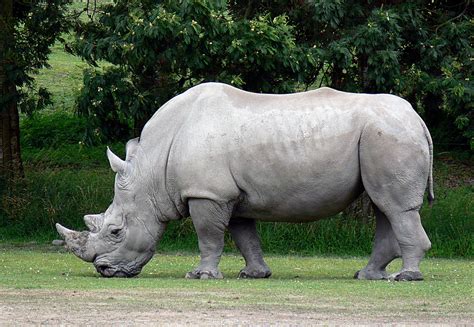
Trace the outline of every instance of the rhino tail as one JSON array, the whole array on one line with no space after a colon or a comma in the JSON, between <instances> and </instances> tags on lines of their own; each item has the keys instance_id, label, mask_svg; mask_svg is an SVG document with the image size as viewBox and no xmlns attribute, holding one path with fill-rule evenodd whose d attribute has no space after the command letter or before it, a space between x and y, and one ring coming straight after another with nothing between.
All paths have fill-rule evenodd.
<instances>
[{"instance_id":1,"label":"rhino tail","mask_svg":"<svg viewBox=\"0 0 474 327\"><path fill-rule=\"evenodd\" d=\"M427 140L429 148L430 163L428 179L427 187L428 193L428 202L431 207L435 199L433 185L433 144L431 136L427 127L423 120L421 120L421 123L424 130L425 136Z\"/></svg>"}]
</instances>

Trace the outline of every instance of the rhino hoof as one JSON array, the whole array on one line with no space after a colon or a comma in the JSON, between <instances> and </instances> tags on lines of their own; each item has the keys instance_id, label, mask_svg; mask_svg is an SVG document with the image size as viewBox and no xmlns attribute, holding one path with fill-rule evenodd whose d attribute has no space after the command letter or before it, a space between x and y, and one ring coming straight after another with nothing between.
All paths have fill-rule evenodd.
<instances>
[{"instance_id":1,"label":"rhino hoof","mask_svg":"<svg viewBox=\"0 0 474 327\"><path fill-rule=\"evenodd\" d=\"M354 275L353 279L366 280L384 280L388 278L386 273L384 270L378 271L367 271L364 269L357 271Z\"/></svg>"},{"instance_id":2,"label":"rhino hoof","mask_svg":"<svg viewBox=\"0 0 474 327\"><path fill-rule=\"evenodd\" d=\"M219 271L206 271L197 270L189 272L185 275L186 280L187 279L223 279L223 274Z\"/></svg>"},{"instance_id":3,"label":"rhino hoof","mask_svg":"<svg viewBox=\"0 0 474 327\"><path fill-rule=\"evenodd\" d=\"M188 279L199 279L199 275L192 271L187 273L186 272L185 278Z\"/></svg>"},{"instance_id":4,"label":"rhino hoof","mask_svg":"<svg viewBox=\"0 0 474 327\"><path fill-rule=\"evenodd\" d=\"M421 272L417 271L403 271L399 273L394 276L396 277L392 278L396 281L422 281L423 279Z\"/></svg>"},{"instance_id":5,"label":"rhino hoof","mask_svg":"<svg viewBox=\"0 0 474 327\"><path fill-rule=\"evenodd\" d=\"M209 274L211 273L205 272L201 272L200 277L200 279L210 279L213 277Z\"/></svg>"},{"instance_id":6,"label":"rhino hoof","mask_svg":"<svg viewBox=\"0 0 474 327\"><path fill-rule=\"evenodd\" d=\"M238 277L238 278L247 279L268 278L272 275L270 274L272 274L270 270L250 270L243 269L239 272Z\"/></svg>"}]
</instances>

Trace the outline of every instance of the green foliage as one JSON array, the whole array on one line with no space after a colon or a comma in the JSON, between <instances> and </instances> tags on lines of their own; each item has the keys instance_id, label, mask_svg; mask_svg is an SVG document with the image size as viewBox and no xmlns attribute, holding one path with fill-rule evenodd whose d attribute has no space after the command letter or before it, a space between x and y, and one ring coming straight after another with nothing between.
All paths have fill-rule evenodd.
<instances>
[{"instance_id":1,"label":"green foliage","mask_svg":"<svg viewBox=\"0 0 474 327\"><path fill-rule=\"evenodd\" d=\"M320 83L343 90L372 93L377 92L394 93L407 99L423 117L432 131L436 144L459 143L465 146L474 142L473 92L474 88L472 78L474 71L472 43L470 39L474 32L472 20L472 7L469 1L397 1L385 2L379 1L323 0L302 2L281 0L277 1L258 0L231 2L231 11L250 18L267 11L272 16L286 14L294 27L298 45L312 46L315 50L317 61L325 64L318 66L316 71L308 73L320 79Z\"/></svg>"},{"instance_id":2,"label":"green foliage","mask_svg":"<svg viewBox=\"0 0 474 327\"><path fill-rule=\"evenodd\" d=\"M115 67L110 67L103 71L93 70L84 70L84 86L77 100L78 112L81 117L87 117L86 142L88 144L100 143L110 140L128 140L132 135L133 126L131 117L135 117L142 114L141 109L146 104L143 97L136 89L132 83L127 79L126 75L122 69Z\"/></svg>"},{"instance_id":3,"label":"green foliage","mask_svg":"<svg viewBox=\"0 0 474 327\"><path fill-rule=\"evenodd\" d=\"M20 126L22 131L21 136L21 142L22 146L39 148L58 147L65 144L77 144L83 140L86 120L83 118L76 117L69 113L60 111L49 112L42 115L38 115L28 118L22 119Z\"/></svg>"},{"instance_id":4,"label":"green foliage","mask_svg":"<svg viewBox=\"0 0 474 327\"><path fill-rule=\"evenodd\" d=\"M134 134L138 134L146 121L159 107L172 97L196 84L207 81L220 81L258 92L288 92L294 90L297 83L304 80L304 70L316 63L312 50L296 45L293 28L288 24L286 15L271 16L261 14L249 20L236 18L229 12L225 1L194 0L190 1L119 1L103 6L102 13L97 21L90 21L79 25L74 51L93 65L98 60L105 60L115 65L104 71L89 71L85 74L84 87L78 101L78 113L91 118L92 124L99 127L105 139L124 139L129 123L135 128Z\"/></svg>"},{"instance_id":5,"label":"green foliage","mask_svg":"<svg viewBox=\"0 0 474 327\"><path fill-rule=\"evenodd\" d=\"M320 254L325 255L368 255L371 251L374 232L374 224L365 224L338 214L339 216L311 223L294 224L290 223L273 223L259 222L257 227L262 243L264 253L310 255ZM197 251L197 238L191 219L170 223L158 248L167 251L171 250L178 251L182 250ZM225 250L230 251L237 250L230 236L226 234Z\"/></svg>"},{"instance_id":6,"label":"green foliage","mask_svg":"<svg viewBox=\"0 0 474 327\"><path fill-rule=\"evenodd\" d=\"M433 245L429 255L434 256L449 256L449 252L456 253L464 253L471 257L474 255L474 246L472 236L474 232L474 186L465 186L450 190L442 189L437 189L437 201L442 203L434 204L433 208L424 207L421 213L423 220L423 224L430 238Z\"/></svg>"},{"instance_id":7,"label":"green foliage","mask_svg":"<svg viewBox=\"0 0 474 327\"><path fill-rule=\"evenodd\" d=\"M0 51L0 63L5 71L6 81L16 86L16 91L11 93L0 100L0 105L13 101L17 102L21 110L29 114L50 104L50 95L44 87L36 88L32 74L42 67L46 67L50 48L56 40L61 39L60 34L69 28L71 21L67 13L67 5L72 1L68 0L40 1L15 1L13 3L13 15L9 21L2 21L2 38L6 38L8 46L5 51Z\"/></svg>"},{"instance_id":8,"label":"green foliage","mask_svg":"<svg viewBox=\"0 0 474 327\"><path fill-rule=\"evenodd\" d=\"M103 7L103 13L97 21L89 21L79 26L74 51L93 64L98 60L105 60L117 66L103 73L88 73L82 95L78 103L79 112L88 117L94 117L92 124L99 127L104 138L125 138L124 129L131 124L135 127L134 134L138 134L146 119L167 100L191 86L204 81L222 81L251 91L276 93L294 91L303 87L318 86L323 84L347 91L393 93L408 99L427 122L437 143L465 145L474 142L473 103L473 69L471 36L474 32L468 0L451 2L399 1L394 2L337 0L300 1L218 1L200 0L166 1L119 1ZM119 131L115 135L108 130Z\"/></svg>"},{"instance_id":9,"label":"green foliage","mask_svg":"<svg viewBox=\"0 0 474 327\"><path fill-rule=\"evenodd\" d=\"M106 146L87 147L79 143L77 144L66 144L56 148L39 148L24 147L22 155L26 165L36 169L49 169L53 168L62 169L93 169L101 168L105 169L109 167L109 165L105 154L106 150ZM117 154L122 157L125 157L124 144L119 143L110 145L110 148ZM104 170L105 175L107 175Z\"/></svg>"},{"instance_id":10,"label":"green foliage","mask_svg":"<svg viewBox=\"0 0 474 327\"><path fill-rule=\"evenodd\" d=\"M55 223L59 222L72 227L81 228L83 224L81 215L91 212L100 212L109 205L112 199L111 189L112 189L114 175L107 169L80 169L74 167L70 169L56 169L46 168L36 171L27 170L25 179L16 182L9 192L2 195L2 209L0 213L0 234L2 238L47 240L57 236L54 230Z\"/></svg>"}]
</instances>

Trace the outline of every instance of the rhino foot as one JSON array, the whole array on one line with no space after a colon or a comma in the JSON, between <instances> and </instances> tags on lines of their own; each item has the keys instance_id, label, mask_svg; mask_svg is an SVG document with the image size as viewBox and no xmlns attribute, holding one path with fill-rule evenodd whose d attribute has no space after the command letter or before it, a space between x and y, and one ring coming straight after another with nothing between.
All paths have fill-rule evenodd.
<instances>
[{"instance_id":1,"label":"rhino foot","mask_svg":"<svg viewBox=\"0 0 474 327\"><path fill-rule=\"evenodd\" d=\"M365 280L382 280L389 279L385 270L369 270L364 269L357 271L354 275L354 279Z\"/></svg>"},{"instance_id":2,"label":"rhino foot","mask_svg":"<svg viewBox=\"0 0 474 327\"><path fill-rule=\"evenodd\" d=\"M401 271L401 272L393 274L390 276L390 280L401 281L421 281L424 279L421 272L417 271Z\"/></svg>"},{"instance_id":3,"label":"rhino foot","mask_svg":"<svg viewBox=\"0 0 474 327\"><path fill-rule=\"evenodd\" d=\"M223 277L222 273L218 270L206 270L196 269L187 273L184 278L191 279L223 279Z\"/></svg>"},{"instance_id":4,"label":"rhino foot","mask_svg":"<svg viewBox=\"0 0 474 327\"><path fill-rule=\"evenodd\" d=\"M266 278L270 277L272 273L268 267L257 268L253 268L245 267L239 272L238 277L239 278L247 279L248 278L253 278L251 279L258 278Z\"/></svg>"}]
</instances>

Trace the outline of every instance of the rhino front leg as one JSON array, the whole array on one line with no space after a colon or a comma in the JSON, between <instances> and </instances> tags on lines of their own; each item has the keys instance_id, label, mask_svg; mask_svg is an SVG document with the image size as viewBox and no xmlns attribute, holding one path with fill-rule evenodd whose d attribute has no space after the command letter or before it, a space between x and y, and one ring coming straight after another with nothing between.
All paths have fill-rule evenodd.
<instances>
[{"instance_id":1,"label":"rhino front leg","mask_svg":"<svg viewBox=\"0 0 474 327\"><path fill-rule=\"evenodd\" d=\"M382 279L387 279L388 277L385 268L391 261L401 255L401 250L390 223L386 216L377 208L375 206L376 222L376 230L374 244L371 256L367 265L364 269L360 270L355 273L354 278L359 279L377 280Z\"/></svg>"},{"instance_id":2,"label":"rhino front leg","mask_svg":"<svg viewBox=\"0 0 474 327\"><path fill-rule=\"evenodd\" d=\"M264 260L259 237L256 228L255 220L251 219L231 219L229 225L229 230L233 239L244 258L246 262L246 266L241 270L238 276L240 278L267 278L271 276L271 271Z\"/></svg>"},{"instance_id":3,"label":"rhino front leg","mask_svg":"<svg viewBox=\"0 0 474 327\"><path fill-rule=\"evenodd\" d=\"M223 278L223 274L219 271L218 266L224 245L224 234L229 222L234 206L228 203L221 204L211 200L199 199L193 199L189 201L189 209L193 223L197 233L201 258L199 266L192 271L187 273L185 277L191 279L200 279Z\"/></svg>"}]
</instances>

